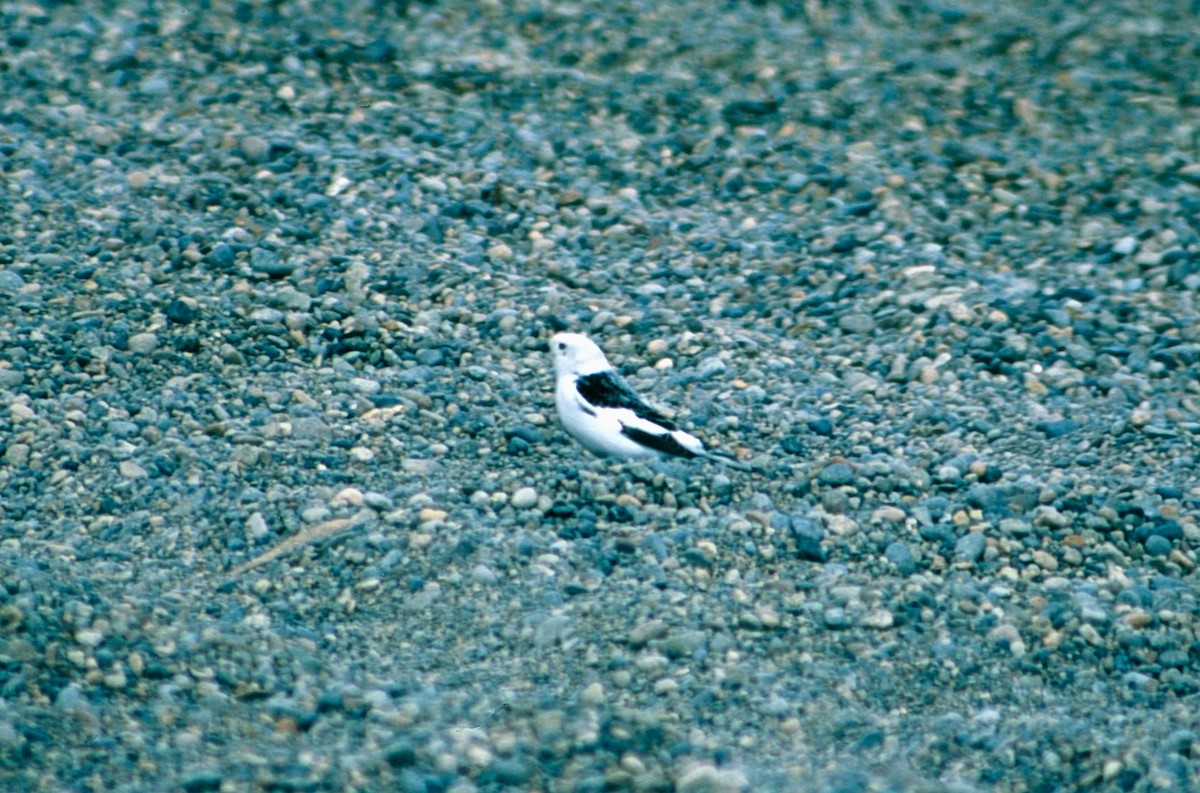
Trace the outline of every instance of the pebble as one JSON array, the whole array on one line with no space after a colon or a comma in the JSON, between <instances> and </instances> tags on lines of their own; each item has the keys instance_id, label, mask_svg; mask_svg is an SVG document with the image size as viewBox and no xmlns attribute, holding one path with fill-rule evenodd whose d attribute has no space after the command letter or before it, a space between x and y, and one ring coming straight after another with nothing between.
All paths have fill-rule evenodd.
<instances>
[{"instance_id":1,"label":"pebble","mask_svg":"<svg viewBox=\"0 0 1200 793\"><path fill-rule=\"evenodd\" d=\"M904 510L897 507L887 506L877 508L872 514L871 517L872 522L881 522L897 524L904 522L907 516Z\"/></svg>"},{"instance_id":2,"label":"pebble","mask_svg":"<svg viewBox=\"0 0 1200 793\"><path fill-rule=\"evenodd\" d=\"M1126 236L1120 238L1113 243L1112 249L1114 253L1122 256L1126 256L1130 255L1136 251L1138 246L1138 241L1136 237L1132 236Z\"/></svg>"},{"instance_id":3,"label":"pebble","mask_svg":"<svg viewBox=\"0 0 1200 793\"><path fill-rule=\"evenodd\" d=\"M986 540L983 534L979 532L969 532L958 539L955 546L955 561L969 563L977 562L982 555L986 545Z\"/></svg>"},{"instance_id":4,"label":"pebble","mask_svg":"<svg viewBox=\"0 0 1200 793\"><path fill-rule=\"evenodd\" d=\"M1051 554L1045 551L1039 549L1032 552L1032 556L1034 563L1043 570L1047 572L1053 572L1057 570L1059 565L1057 559Z\"/></svg>"},{"instance_id":5,"label":"pebble","mask_svg":"<svg viewBox=\"0 0 1200 793\"><path fill-rule=\"evenodd\" d=\"M876 609L867 612L860 618L859 623L862 627L878 630L890 629L894 624L894 615L889 611L882 609Z\"/></svg>"},{"instance_id":6,"label":"pebble","mask_svg":"<svg viewBox=\"0 0 1200 793\"><path fill-rule=\"evenodd\" d=\"M846 332L861 335L867 335L873 332L876 328L876 322L869 314L851 313L838 318L838 327Z\"/></svg>"},{"instance_id":7,"label":"pebble","mask_svg":"<svg viewBox=\"0 0 1200 793\"><path fill-rule=\"evenodd\" d=\"M0 269L0 293L15 293L25 286L25 280L19 273L12 269Z\"/></svg>"},{"instance_id":8,"label":"pebble","mask_svg":"<svg viewBox=\"0 0 1200 793\"><path fill-rule=\"evenodd\" d=\"M145 332L131 335L128 340L128 347L131 352L142 354L147 354L152 352L158 347L159 341L157 335L152 332Z\"/></svg>"},{"instance_id":9,"label":"pebble","mask_svg":"<svg viewBox=\"0 0 1200 793\"><path fill-rule=\"evenodd\" d=\"M852 467L844 463L831 463L823 468L817 480L822 484L830 486L840 486L852 484L855 480L855 474Z\"/></svg>"},{"instance_id":10,"label":"pebble","mask_svg":"<svg viewBox=\"0 0 1200 793\"><path fill-rule=\"evenodd\" d=\"M185 325L191 324L197 318L198 312L194 302L181 299L174 299L168 303L163 312L172 324Z\"/></svg>"},{"instance_id":11,"label":"pebble","mask_svg":"<svg viewBox=\"0 0 1200 793\"><path fill-rule=\"evenodd\" d=\"M256 511L250 515L246 522L246 531L248 538L251 542L258 542L267 537L270 533L269 527L264 517L261 513Z\"/></svg>"},{"instance_id":12,"label":"pebble","mask_svg":"<svg viewBox=\"0 0 1200 793\"><path fill-rule=\"evenodd\" d=\"M431 507L424 507L419 510L418 515L418 519L421 523L440 522L447 520L450 514L445 510Z\"/></svg>"},{"instance_id":13,"label":"pebble","mask_svg":"<svg viewBox=\"0 0 1200 793\"><path fill-rule=\"evenodd\" d=\"M586 686L580 694L580 700L581 704L591 707L596 707L604 704L606 700L606 696L602 683L595 681Z\"/></svg>"},{"instance_id":14,"label":"pebble","mask_svg":"<svg viewBox=\"0 0 1200 793\"><path fill-rule=\"evenodd\" d=\"M906 544L898 541L894 541L888 545L885 551L885 558L894 565L898 573L905 576L912 575L917 569L916 563L912 553Z\"/></svg>"},{"instance_id":15,"label":"pebble","mask_svg":"<svg viewBox=\"0 0 1200 793\"><path fill-rule=\"evenodd\" d=\"M96 630L84 629L75 632L75 641L85 647L94 648L98 646L104 641L105 637L103 633Z\"/></svg>"},{"instance_id":16,"label":"pebble","mask_svg":"<svg viewBox=\"0 0 1200 793\"><path fill-rule=\"evenodd\" d=\"M1154 556L1166 556L1170 554L1172 549L1170 540L1158 534L1155 534L1148 537L1144 544L1146 552Z\"/></svg>"},{"instance_id":17,"label":"pebble","mask_svg":"<svg viewBox=\"0 0 1200 793\"><path fill-rule=\"evenodd\" d=\"M266 161L270 149L270 145L268 141L261 137L253 135L248 135L242 137L239 141L239 149L246 158L253 162L262 162Z\"/></svg>"},{"instance_id":18,"label":"pebble","mask_svg":"<svg viewBox=\"0 0 1200 793\"><path fill-rule=\"evenodd\" d=\"M118 465L119 472L122 477L128 479L141 479L149 476L148 471L137 463L131 460L123 460Z\"/></svg>"},{"instance_id":19,"label":"pebble","mask_svg":"<svg viewBox=\"0 0 1200 793\"><path fill-rule=\"evenodd\" d=\"M510 503L515 509L523 510L530 509L536 506L538 502L538 493L536 489L532 487L526 486L518 489L511 494Z\"/></svg>"},{"instance_id":20,"label":"pebble","mask_svg":"<svg viewBox=\"0 0 1200 793\"><path fill-rule=\"evenodd\" d=\"M712 357L702 361L696 369L696 377L700 379L708 379L726 371L727 365L721 358Z\"/></svg>"},{"instance_id":21,"label":"pebble","mask_svg":"<svg viewBox=\"0 0 1200 793\"><path fill-rule=\"evenodd\" d=\"M674 781L674 790L678 793L741 793L748 789L749 781L741 771L734 769L722 769L708 763L699 763L683 769Z\"/></svg>"},{"instance_id":22,"label":"pebble","mask_svg":"<svg viewBox=\"0 0 1200 793\"><path fill-rule=\"evenodd\" d=\"M282 257L274 251L264 247L256 247L251 250L250 257L250 268L255 272L275 278L281 278L292 274L296 268L295 262L289 257Z\"/></svg>"}]
</instances>

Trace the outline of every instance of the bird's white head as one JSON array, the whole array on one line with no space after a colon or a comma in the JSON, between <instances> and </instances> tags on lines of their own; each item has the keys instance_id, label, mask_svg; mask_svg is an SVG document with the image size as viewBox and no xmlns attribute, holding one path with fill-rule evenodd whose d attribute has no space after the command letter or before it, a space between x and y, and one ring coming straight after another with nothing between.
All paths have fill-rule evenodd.
<instances>
[{"instance_id":1,"label":"bird's white head","mask_svg":"<svg viewBox=\"0 0 1200 793\"><path fill-rule=\"evenodd\" d=\"M582 334L570 333L559 333L551 337L550 344L557 375L568 375L581 376L611 369L610 365L601 349L591 340Z\"/></svg>"}]
</instances>

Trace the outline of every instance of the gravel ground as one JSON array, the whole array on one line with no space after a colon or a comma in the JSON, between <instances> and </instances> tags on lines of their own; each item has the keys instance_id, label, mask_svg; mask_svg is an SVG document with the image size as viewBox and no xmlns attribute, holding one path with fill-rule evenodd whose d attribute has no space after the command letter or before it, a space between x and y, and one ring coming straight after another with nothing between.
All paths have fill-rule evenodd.
<instances>
[{"instance_id":1,"label":"gravel ground","mask_svg":"<svg viewBox=\"0 0 1200 793\"><path fill-rule=\"evenodd\" d=\"M228 3L3 3L0 16L0 788L36 791L398 790L403 791L1177 791L1200 789L1197 439L1200 435L1200 53L1193 14L1175 2L897 4L863 1ZM555 423L546 337L564 327L592 334L639 389L657 396L697 435L766 469L752 475L700 463L610 464L581 453Z\"/></svg>"}]
</instances>

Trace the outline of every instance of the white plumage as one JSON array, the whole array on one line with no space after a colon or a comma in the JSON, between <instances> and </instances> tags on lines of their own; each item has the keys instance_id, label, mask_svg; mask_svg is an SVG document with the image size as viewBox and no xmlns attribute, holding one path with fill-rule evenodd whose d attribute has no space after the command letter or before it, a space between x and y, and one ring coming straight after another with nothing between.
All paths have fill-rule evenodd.
<instances>
[{"instance_id":1,"label":"white plumage","mask_svg":"<svg viewBox=\"0 0 1200 793\"><path fill-rule=\"evenodd\" d=\"M699 439L680 428L671 420L645 403L611 366L601 349L585 335L559 332L550 341L557 377L555 399L557 411L566 431L586 448L600 456L623 458L654 456L703 457L741 468L746 466L723 455L708 451Z\"/></svg>"}]
</instances>

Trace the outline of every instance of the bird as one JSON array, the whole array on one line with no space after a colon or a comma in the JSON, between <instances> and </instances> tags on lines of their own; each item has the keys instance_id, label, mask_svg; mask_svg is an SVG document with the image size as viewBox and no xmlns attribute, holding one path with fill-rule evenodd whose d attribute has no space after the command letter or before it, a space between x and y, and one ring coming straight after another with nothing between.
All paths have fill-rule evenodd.
<instances>
[{"instance_id":1,"label":"bird","mask_svg":"<svg viewBox=\"0 0 1200 793\"><path fill-rule=\"evenodd\" d=\"M562 332L551 336L550 345L556 372L555 404L561 422L568 434L597 456L625 459L653 456L708 459L742 470L753 470L749 466L725 454L708 449L700 439L682 429L673 421L645 403L611 365L598 345L584 334Z\"/></svg>"}]
</instances>

